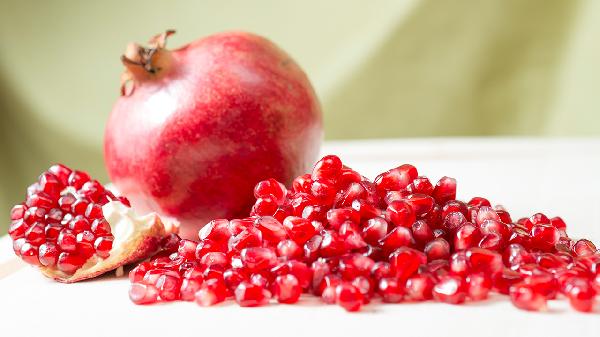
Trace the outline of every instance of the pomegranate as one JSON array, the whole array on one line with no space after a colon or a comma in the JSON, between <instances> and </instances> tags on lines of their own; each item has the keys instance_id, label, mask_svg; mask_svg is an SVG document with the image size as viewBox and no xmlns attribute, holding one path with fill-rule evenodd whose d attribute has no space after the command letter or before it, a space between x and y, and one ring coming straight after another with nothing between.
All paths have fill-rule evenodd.
<instances>
[{"instance_id":1,"label":"pomegranate","mask_svg":"<svg viewBox=\"0 0 600 337\"><path fill-rule=\"evenodd\" d=\"M143 216L136 215L130 207L127 199L114 194L84 172L71 169L58 163L41 174L37 182L28 187L26 201L11 208L9 234L12 239L15 253L26 262L38 267L43 274L60 282L70 283L94 277L129 263L151 256L159 247L159 241L165 234L165 228L159 217L154 213Z\"/></svg>"},{"instance_id":2,"label":"pomegranate","mask_svg":"<svg viewBox=\"0 0 600 337\"><path fill-rule=\"evenodd\" d=\"M444 176L435 187L411 165L404 165L380 174L373 183L355 171L343 165L338 157L330 155L318 161L311 173L297 177L290 191L274 179L259 181L254 189L256 200L250 217L229 220L219 219L209 222L198 234L198 240L181 240L173 234L168 238L170 248L131 271L130 297L135 303L146 304L177 299L196 302L203 306L215 305L232 298L241 306L263 306L274 302L295 304L303 293L317 295L325 304L337 304L349 311L356 311L376 297L387 303L434 300L438 302L453 304L486 300L492 292L506 295L517 308L537 311L546 309L548 300L556 298L560 291L576 311L593 311L600 282L600 255L591 241L568 239L564 220L551 222L541 212L524 221L530 222L531 232L519 223L512 223L510 215L504 208L492 207L487 199L476 197L467 203L456 200L456 180ZM486 248L476 245L489 234L501 243ZM560 229L560 238L557 243L552 229L532 230L537 226L553 226ZM275 207L261 207L267 197Z\"/></svg>"},{"instance_id":3,"label":"pomegranate","mask_svg":"<svg viewBox=\"0 0 600 337\"><path fill-rule=\"evenodd\" d=\"M106 128L104 149L106 166L111 179L119 191L128 198L137 210L143 212L157 211L162 215L177 218L181 223L181 236L194 239L199 228L209 219L239 217L247 214L253 202L252 189L257 182L271 177L290 187L294 177L306 171L316 158L322 137L321 110L313 88L303 71L287 54L265 38L244 32L221 33L203 38L175 50L165 49L166 39L175 31L169 31L153 38L148 49L131 43L122 58L125 69L121 94L114 107ZM272 212L283 196L277 193L264 195L256 209Z\"/></svg>"}]
</instances>

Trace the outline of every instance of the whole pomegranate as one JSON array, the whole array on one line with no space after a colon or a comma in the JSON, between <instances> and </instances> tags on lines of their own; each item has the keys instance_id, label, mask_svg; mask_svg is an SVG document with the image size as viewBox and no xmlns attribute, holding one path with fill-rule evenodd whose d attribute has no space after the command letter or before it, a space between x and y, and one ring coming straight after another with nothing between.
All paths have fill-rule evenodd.
<instances>
[{"instance_id":1,"label":"whole pomegranate","mask_svg":"<svg viewBox=\"0 0 600 337\"><path fill-rule=\"evenodd\" d=\"M168 31L151 39L149 47L130 44L121 59L126 68L122 78L121 95L114 107L106 127L104 148L106 165L110 178L120 192L127 197L139 212L155 211L180 220L182 237L196 237L197 231L210 219L223 217L230 218L247 214L253 202L253 187L259 181L272 177L290 186L293 178L307 171L316 159L322 138L322 115L316 95L306 75L287 54L265 38L245 32L220 33L203 38L175 50L165 50L166 38L175 31Z\"/></svg>"}]
</instances>

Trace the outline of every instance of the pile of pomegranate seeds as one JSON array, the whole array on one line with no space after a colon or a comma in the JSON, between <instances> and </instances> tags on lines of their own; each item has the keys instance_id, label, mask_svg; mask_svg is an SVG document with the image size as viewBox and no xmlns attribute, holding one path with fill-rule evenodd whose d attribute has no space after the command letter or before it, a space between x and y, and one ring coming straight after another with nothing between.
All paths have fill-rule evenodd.
<instances>
[{"instance_id":1,"label":"pile of pomegranate seeds","mask_svg":"<svg viewBox=\"0 0 600 337\"><path fill-rule=\"evenodd\" d=\"M21 204L14 206L11 211L11 223L9 230L15 253L27 263L48 268L55 268L66 274L73 274L84 265L87 260L93 256L103 259L108 257L113 245L113 237L110 226L103 215L102 206L110 201L117 200L129 206L127 199L115 196L85 172L73 170L58 163L41 174L37 182L27 188L26 200Z\"/></svg>"},{"instance_id":2,"label":"pile of pomegranate seeds","mask_svg":"<svg viewBox=\"0 0 600 337\"><path fill-rule=\"evenodd\" d=\"M163 240L163 251L151 260L140 264L130 272L130 299L139 304L177 300L194 301L203 306L210 306L232 298L241 306L262 306L274 299L281 303L296 303L302 293L311 293L329 304L336 303L349 311L356 311L375 297L390 303L431 300L453 304L485 300L491 292L509 295L514 305L524 310L543 310L549 298L566 297L577 311L591 311L600 285L600 254L592 242L585 240L574 241L566 235L566 224L560 217L549 218L540 213L516 221L500 206L492 207L488 199L477 197L466 203L456 199L456 180L444 176L434 186L427 177L419 176L414 166L403 165L381 174L372 182L344 165L337 156L326 156L317 163L312 173L297 177L290 191L273 179L258 183L254 191L256 199L250 218L212 221L199 232L199 241L181 240L174 234Z\"/></svg>"}]
</instances>

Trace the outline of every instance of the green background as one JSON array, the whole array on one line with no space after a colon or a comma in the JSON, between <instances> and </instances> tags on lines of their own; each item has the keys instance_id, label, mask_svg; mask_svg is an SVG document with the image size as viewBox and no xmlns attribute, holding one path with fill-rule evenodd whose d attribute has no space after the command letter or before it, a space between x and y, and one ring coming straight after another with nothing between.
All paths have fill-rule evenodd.
<instances>
[{"instance_id":1,"label":"green background","mask_svg":"<svg viewBox=\"0 0 600 337\"><path fill-rule=\"evenodd\" d=\"M314 84L323 106L327 139L412 137L519 135L536 136L596 136L600 134L600 1L464 1L351 1L343 0L315 1L41 1L1 0L0 6L0 214L5 217L11 205L22 200L26 186L53 162L62 162L88 171L106 181L101 149L104 124L118 93L121 66L119 56L129 41L145 42L151 35L173 27L179 31L168 43L172 48L217 31L241 29L265 35L290 53L306 71ZM8 223L3 221L0 230L4 231Z\"/></svg>"}]
</instances>

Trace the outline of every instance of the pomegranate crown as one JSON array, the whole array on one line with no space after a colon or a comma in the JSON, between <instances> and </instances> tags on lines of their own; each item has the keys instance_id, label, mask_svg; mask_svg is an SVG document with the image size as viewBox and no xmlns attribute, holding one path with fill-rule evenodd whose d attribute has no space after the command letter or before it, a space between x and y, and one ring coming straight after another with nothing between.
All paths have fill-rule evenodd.
<instances>
[{"instance_id":1,"label":"pomegranate crown","mask_svg":"<svg viewBox=\"0 0 600 337\"><path fill-rule=\"evenodd\" d=\"M156 78L159 73L167 69L170 63L170 51L165 49L168 37L174 34L176 30L166 30L165 32L156 35L151 38L148 43L148 47L141 46L137 43L129 43L125 52L121 57L121 61L126 68L121 77L121 96L128 96L132 94L136 84L142 81Z\"/></svg>"}]
</instances>

